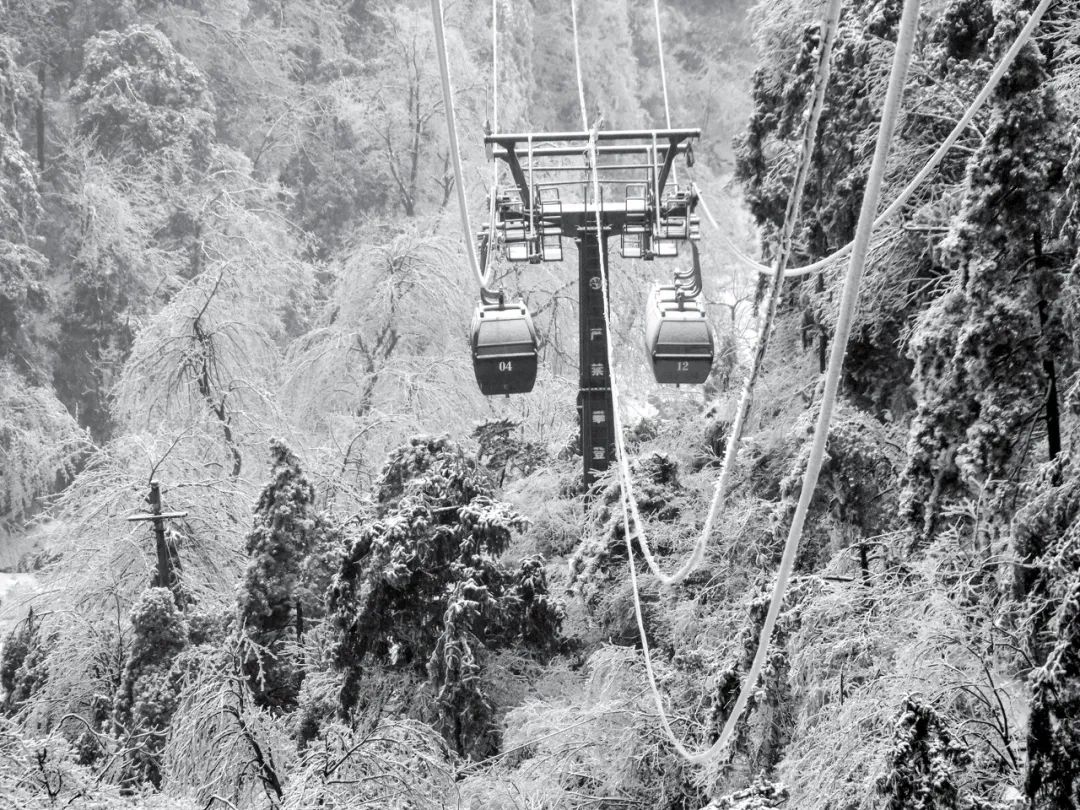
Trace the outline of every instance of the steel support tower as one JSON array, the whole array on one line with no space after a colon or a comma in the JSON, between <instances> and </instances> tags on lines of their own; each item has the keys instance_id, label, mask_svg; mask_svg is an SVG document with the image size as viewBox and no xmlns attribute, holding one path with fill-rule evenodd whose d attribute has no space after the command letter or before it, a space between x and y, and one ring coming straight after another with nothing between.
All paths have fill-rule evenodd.
<instances>
[{"instance_id":1,"label":"steel support tower","mask_svg":"<svg viewBox=\"0 0 1080 810\"><path fill-rule=\"evenodd\" d=\"M607 262L607 234L597 234L595 226L580 228L576 238L579 268L579 384L578 403L580 436L586 486L591 486L599 473L607 469L614 457L614 406L607 349L609 337L604 313L605 305L600 260L602 251Z\"/></svg>"},{"instance_id":2,"label":"steel support tower","mask_svg":"<svg viewBox=\"0 0 1080 810\"><path fill-rule=\"evenodd\" d=\"M601 254L609 271L608 240L618 234L622 256L647 259L677 255L660 250L688 237L687 227L698 199L692 192L669 194L666 186L677 155L692 157L691 142L701 136L698 129L494 134L484 137L490 156L505 162L513 179L513 193L496 197L496 233L489 235L505 247L508 260L534 262L562 260L561 242L556 251L553 240L573 239L577 244L579 266L579 390L577 404L585 486L591 486L615 458L614 411L607 351L609 337L604 312ZM591 167L580 159L590 151L587 145L595 136L598 165ZM593 197L591 182L594 170L601 190L599 201ZM579 192L579 199L563 199L559 189ZM640 252L627 253L628 235L633 237ZM602 225L597 233L597 215Z\"/></svg>"}]
</instances>

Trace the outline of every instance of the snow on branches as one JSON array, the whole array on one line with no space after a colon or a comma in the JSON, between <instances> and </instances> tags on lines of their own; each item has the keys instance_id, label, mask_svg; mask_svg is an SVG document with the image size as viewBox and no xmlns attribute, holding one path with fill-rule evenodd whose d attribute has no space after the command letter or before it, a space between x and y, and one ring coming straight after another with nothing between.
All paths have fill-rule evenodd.
<instances>
[{"instance_id":1,"label":"snow on branches","mask_svg":"<svg viewBox=\"0 0 1080 810\"><path fill-rule=\"evenodd\" d=\"M498 561L514 532L524 530L526 519L504 503L495 500L483 470L458 445L446 438L417 437L392 453L376 486L376 511L353 540L331 592L330 607L337 636L334 659L346 675L340 699L343 711L352 710L360 696L365 662L428 675L435 694L435 724L459 753L489 754L497 739L493 723L494 711L482 680L484 654L520 639L543 649L555 645L562 614L548 594L544 572L537 559L523 559L517 572Z\"/></svg>"}]
</instances>

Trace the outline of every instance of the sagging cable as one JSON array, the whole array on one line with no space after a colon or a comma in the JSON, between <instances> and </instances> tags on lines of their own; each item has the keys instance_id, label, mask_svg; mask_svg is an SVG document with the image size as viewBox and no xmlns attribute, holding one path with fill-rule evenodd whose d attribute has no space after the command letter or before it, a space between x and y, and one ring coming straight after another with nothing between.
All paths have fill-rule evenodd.
<instances>
[{"instance_id":1,"label":"sagging cable","mask_svg":"<svg viewBox=\"0 0 1080 810\"><path fill-rule=\"evenodd\" d=\"M446 46L442 0L431 0L431 4L436 36L436 43L446 115L450 154L453 168L467 255L470 266L483 292L488 292L483 271L480 266L472 233L457 133L456 119Z\"/></svg>"},{"instance_id":2,"label":"sagging cable","mask_svg":"<svg viewBox=\"0 0 1080 810\"><path fill-rule=\"evenodd\" d=\"M900 109L907 69L913 49L921 0L905 0L897 36L897 42L874 153L865 189L848 271L846 275L830 357L825 376L822 397L796 511L789 531L767 614L759 636L758 647L749 672L745 676L737 699L716 742L709 750L719 752L727 745L753 691L764 663L794 565L803 529L824 459L831 419L836 400L852 324L857 308L860 284L865 267L888 156Z\"/></svg>"},{"instance_id":3,"label":"sagging cable","mask_svg":"<svg viewBox=\"0 0 1080 810\"><path fill-rule=\"evenodd\" d=\"M893 217L908 201L921 185L940 164L946 155L956 143L1000 82L1020 51L1032 36L1053 0L1040 0L1009 49L1003 56L980 91L951 131L920 170L889 205L874 219L874 226L879 227ZM803 277L822 271L849 255L855 242L850 242L831 254L804 267L786 269L785 278ZM709 222L721 236L738 259L761 275L772 275L773 269L767 265L756 261L740 250L721 228L704 203L703 209ZM702 202L701 190L695 184L695 190Z\"/></svg>"},{"instance_id":4,"label":"sagging cable","mask_svg":"<svg viewBox=\"0 0 1080 810\"><path fill-rule=\"evenodd\" d=\"M750 369L743 386L732 426L728 436L720 474L715 486L704 526L690 554L674 572L669 574L662 571L651 549L633 490L633 482L625 459L620 464L622 482L633 520L634 535L651 572L665 587L678 584L700 565L722 509L756 387L765 358L778 304L784 273L792 251L793 238L811 166L822 111L831 73L831 54L839 24L842 0L830 0L823 23L824 32L819 51L810 106L807 115L797 170L787 203L776 263L762 324L756 343ZM621 437L617 436L616 445L622 459Z\"/></svg>"}]
</instances>

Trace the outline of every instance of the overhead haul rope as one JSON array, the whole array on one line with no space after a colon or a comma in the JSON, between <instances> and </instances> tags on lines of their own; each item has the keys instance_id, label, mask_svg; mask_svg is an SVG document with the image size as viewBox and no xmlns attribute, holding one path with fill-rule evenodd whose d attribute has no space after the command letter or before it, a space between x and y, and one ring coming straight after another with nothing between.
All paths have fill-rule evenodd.
<instances>
[{"instance_id":1,"label":"overhead haul rope","mask_svg":"<svg viewBox=\"0 0 1080 810\"><path fill-rule=\"evenodd\" d=\"M576 78L583 129L590 133L587 150L589 172L594 200L598 258L600 267L601 291L606 332L605 351L613 405L612 426L615 440L617 465L620 475L620 498L626 529L627 542L630 543L629 522L626 505L630 476L623 439L622 423L618 405L619 399L611 335L611 323L609 309L609 282L604 244L601 197L598 170L599 165L597 148L598 126L590 129L586 111L575 8L576 0L570 0L573 23L573 32ZM661 717L667 722L661 707ZM654 163L656 153L654 144L653 159Z\"/></svg>"},{"instance_id":2,"label":"overhead haul rope","mask_svg":"<svg viewBox=\"0 0 1080 810\"><path fill-rule=\"evenodd\" d=\"M654 16L662 87L666 126L669 131L672 127L663 47L659 0L654 0ZM673 163L671 170L674 183L678 185L676 169Z\"/></svg>"},{"instance_id":3,"label":"overhead haul rope","mask_svg":"<svg viewBox=\"0 0 1080 810\"><path fill-rule=\"evenodd\" d=\"M536 206L534 202L538 197L534 181L534 165L533 136L530 131L527 140L527 146L529 169L528 179L529 193L531 198L528 203L528 207L530 220L530 228L534 235L537 231L536 216Z\"/></svg>"},{"instance_id":4,"label":"overhead haul rope","mask_svg":"<svg viewBox=\"0 0 1080 810\"><path fill-rule=\"evenodd\" d=\"M893 217L928 177L935 170L969 125L983 105L994 91L1022 48L1028 42L1053 0L1041 0L1017 36L1012 45L996 66L985 84L949 134L926 163L894 200L874 219L874 227L878 227ZM830 255L803 267L787 269L785 278L801 277L821 271L852 252L854 242L849 242ZM721 236L739 260L762 275L771 275L773 271L769 266L756 261L742 252L721 228L702 199L703 209L711 225ZM701 191L695 184L695 189L700 199Z\"/></svg>"},{"instance_id":5,"label":"overhead haul rope","mask_svg":"<svg viewBox=\"0 0 1080 810\"><path fill-rule=\"evenodd\" d=\"M499 132L499 0L491 0L491 118L489 135ZM499 161L491 158L491 189L488 194L487 209L487 267L481 269L487 279L488 269L491 265L491 245L495 238L495 202L499 189Z\"/></svg>"},{"instance_id":6,"label":"overhead haul rope","mask_svg":"<svg viewBox=\"0 0 1080 810\"><path fill-rule=\"evenodd\" d=\"M815 148L817 132L831 69L831 54L842 6L841 0L831 0L827 10L810 108L808 112L797 170L787 204L775 268L762 326L757 339L751 367L744 383L734 420L728 436L722 465L703 528L687 558L671 575L661 570L646 536L645 523L640 513L620 430L616 429L616 448L623 495L632 515L634 531L627 530L628 539L634 536L651 571L664 586L672 586L682 581L701 564L722 508L767 348L782 286L783 275L791 254L794 231L798 218Z\"/></svg>"},{"instance_id":7,"label":"overhead haul rope","mask_svg":"<svg viewBox=\"0 0 1080 810\"><path fill-rule=\"evenodd\" d=\"M611 334L611 322L609 308L609 282L605 252L602 216L601 193L598 170L599 166L597 144L599 123L590 130L585 105L581 62L579 54L575 6L575 0L570 0L573 19L573 31L576 77L583 128L590 133L587 150L589 172L594 200L598 258L600 267L601 291L606 332L605 351L613 406L612 427L615 442L617 467L620 475L620 499L628 548L631 544L627 500L634 501L631 488L631 478L623 438L623 431L618 404L619 398ZM661 720L676 746L680 745L672 732L662 705L658 702ZM645 652L647 667L651 668L646 647ZM659 702L659 696L653 683L654 696ZM634 598L638 602L638 595L635 583ZM657 153L654 144L653 161Z\"/></svg>"},{"instance_id":8,"label":"overhead haul rope","mask_svg":"<svg viewBox=\"0 0 1080 810\"><path fill-rule=\"evenodd\" d=\"M589 124L587 115L585 97L583 87L576 8L576 0L570 0L572 23L572 34L574 50L575 64L577 76L577 85L581 117L584 131L589 131ZM592 150L590 146L590 154L594 154ZM599 206L599 199L597 203Z\"/></svg>"},{"instance_id":9,"label":"overhead haul rope","mask_svg":"<svg viewBox=\"0 0 1080 810\"><path fill-rule=\"evenodd\" d=\"M793 233L808 173L829 74L831 50L840 14L841 0L831 0L815 83L816 89L806 127L803 153L789 202L766 323L759 337L754 370L747 381L736 426L729 438L724 470L718 483L705 529L690 558L676 573L677 578L667 577L660 572L643 536L643 525L632 489L632 480L623 441L613 350L609 339L606 348L614 407L613 420L617 460L621 479L620 500L630 570L635 611L649 686L662 727L678 753L691 763L698 764L710 761L727 743L724 737L708 749L698 752L689 751L676 736L665 710L653 667L643 620L634 553L630 513L633 512L639 543L654 572L664 581L678 581L697 565L702 555L726 487L727 475L732 466L737 440L746 413L774 314ZM590 132L589 146L593 192L597 207L596 219L605 321L609 335L611 330L608 302L608 279L603 247L596 146L597 134L595 129ZM580 61L577 62L578 93L583 96Z\"/></svg>"},{"instance_id":10,"label":"overhead haul rope","mask_svg":"<svg viewBox=\"0 0 1080 810\"><path fill-rule=\"evenodd\" d=\"M498 110L498 0L492 0L492 83L491 87L492 107L492 114L489 135L499 132ZM491 265L492 251L492 245L495 238L496 218L496 200L498 188L499 164L497 160L492 159L492 176L489 197L488 226L487 266L482 269L482 275L485 279L490 276L488 269Z\"/></svg>"},{"instance_id":11,"label":"overhead haul rope","mask_svg":"<svg viewBox=\"0 0 1080 810\"><path fill-rule=\"evenodd\" d=\"M798 503L788 536L766 618L760 633L757 650L750 669L742 683L739 695L716 742L706 750L692 754L679 744L676 749L692 763L701 764L709 761L727 745L753 691L764 662L794 564L803 528L823 461L831 418L835 402L852 322L856 311L862 274L864 269L892 137L899 114L907 68L913 48L918 19L920 0L905 0L898 31L897 43L874 154L867 181L852 251L852 255L843 290L829 363L826 371L820 408ZM635 598L635 612L643 644L647 645L639 598ZM636 597L636 566L630 553L631 582ZM655 695L655 675L646 656L646 670Z\"/></svg>"},{"instance_id":12,"label":"overhead haul rope","mask_svg":"<svg viewBox=\"0 0 1080 810\"><path fill-rule=\"evenodd\" d=\"M675 737L662 702L651 661L641 608L627 500L624 488L621 502L637 621L650 688L664 729L679 754L694 764L707 763L726 746L758 679L792 570L808 508L819 475L851 325L872 229L894 213L933 169L969 123L979 106L984 103L1036 26L1051 0L1042 0L961 121L919 174L881 216L874 220L888 150L899 109L907 66L911 55L919 5L918 0L906 0L878 138L855 240L836 254L808 268L799 268L785 275L806 275L849 252L854 253L846 280L820 410L799 501L784 552L766 619L759 637L758 650L734 706L717 741L703 752L690 752ZM596 130L590 132L589 147L598 236L602 237L596 145ZM584 129L588 129L584 98L574 1L571 0L578 91ZM619 412L616 406L613 418L621 475L626 482L629 477L623 449ZM608 285L605 255L601 247L599 254L606 320L610 334L610 321L607 306ZM618 402L612 350L608 340L607 353L614 401ZM713 226L721 230L702 199L702 207ZM776 271L753 262L768 271Z\"/></svg>"},{"instance_id":13,"label":"overhead haul rope","mask_svg":"<svg viewBox=\"0 0 1080 810\"><path fill-rule=\"evenodd\" d=\"M492 132L498 132L498 28L497 24L498 10L498 0L492 0L492 88L491 92L492 98Z\"/></svg>"},{"instance_id":14,"label":"overhead haul rope","mask_svg":"<svg viewBox=\"0 0 1080 810\"><path fill-rule=\"evenodd\" d=\"M695 183L694 188L706 217L740 258L772 275L773 283L765 325L759 337L750 374L745 385L726 448L724 460L704 529L689 558L670 576L661 572L646 540L635 497L630 497L640 547L651 570L665 586L678 583L701 563L715 520L719 514L748 413L774 315L780 278L805 274L841 258L848 253L854 243L850 243L837 253L806 268L800 268L795 271L762 265L745 255L720 228ZM878 227L895 213L934 169L970 122L1034 30L1051 0L1042 0L1007 53L947 139L901 194L874 222L874 228ZM802 183L798 176L786 211L780 249L781 263L786 264L791 250L790 239L799 204L793 205L797 194L801 199ZM658 0L654 0L654 7L662 77L664 70ZM819 95L815 103L820 104L828 78L827 72L815 80ZM809 144L804 143L800 167L801 173L813 149L812 139ZM811 108L812 123L808 125L805 135L813 138L818 124ZM665 116L670 129L670 113L666 84L664 80ZM822 51L831 50L831 40L823 45ZM835 19L830 28L835 30ZM826 37L833 34L827 29Z\"/></svg>"},{"instance_id":15,"label":"overhead haul rope","mask_svg":"<svg viewBox=\"0 0 1080 810\"><path fill-rule=\"evenodd\" d=\"M457 190L457 194L465 240L466 251L470 265L482 290L487 291L486 282L477 257L469 216L463 171L458 143L456 119L446 48L442 0L431 0L436 37L436 42L446 114L449 145Z\"/></svg>"}]
</instances>

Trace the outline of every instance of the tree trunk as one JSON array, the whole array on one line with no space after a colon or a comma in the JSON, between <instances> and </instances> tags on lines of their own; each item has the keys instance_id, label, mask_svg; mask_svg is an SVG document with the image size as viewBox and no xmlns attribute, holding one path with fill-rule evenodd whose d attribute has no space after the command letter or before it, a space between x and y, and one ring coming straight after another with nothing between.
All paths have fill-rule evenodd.
<instances>
[{"instance_id":1,"label":"tree trunk","mask_svg":"<svg viewBox=\"0 0 1080 810\"><path fill-rule=\"evenodd\" d=\"M171 574L170 557L165 535L164 519L160 517L162 509L160 487L158 481L150 481L150 493L147 499L152 514L156 516L153 521L154 527L157 563L156 586L162 588L170 588L172 578Z\"/></svg>"},{"instance_id":2,"label":"tree trunk","mask_svg":"<svg viewBox=\"0 0 1080 810\"><path fill-rule=\"evenodd\" d=\"M1047 433L1048 456L1052 460L1061 452L1060 408L1058 399L1056 366L1052 352L1048 346L1044 348L1042 365L1048 381L1047 399L1045 408ZM1046 333L1049 319L1048 304L1044 297L1040 296L1038 311L1040 328L1045 344L1047 337ZM1036 267L1043 266L1044 258L1042 248L1041 232L1037 229L1033 237Z\"/></svg>"}]
</instances>

